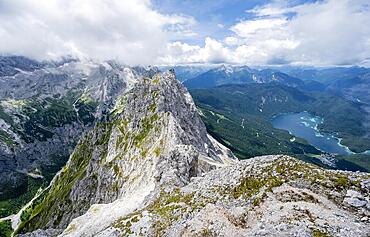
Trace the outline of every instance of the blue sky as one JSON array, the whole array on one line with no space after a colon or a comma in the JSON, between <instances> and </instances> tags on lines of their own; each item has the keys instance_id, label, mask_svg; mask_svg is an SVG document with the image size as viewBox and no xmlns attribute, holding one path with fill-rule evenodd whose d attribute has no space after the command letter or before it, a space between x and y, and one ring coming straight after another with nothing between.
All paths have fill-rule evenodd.
<instances>
[{"instance_id":1,"label":"blue sky","mask_svg":"<svg viewBox=\"0 0 370 237\"><path fill-rule=\"evenodd\" d=\"M181 39L185 42L190 43L203 44L205 36L220 40L228 36L231 32L229 28L238 22L245 20L259 18L247 11L253 9L256 7L263 6L272 2L271 0L154 0L152 3L155 9L164 14L174 14L185 15L193 17L196 19L197 23L192 29L197 35L197 36ZM315 2L314 0L297 0L286 2L290 6L295 6L306 3Z\"/></svg>"},{"instance_id":2,"label":"blue sky","mask_svg":"<svg viewBox=\"0 0 370 237\"><path fill-rule=\"evenodd\" d=\"M37 59L56 59L68 55L84 59L105 60L114 59L130 65L138 65L210 64L219 63L258 66L274 65L309 66L357 65L370 66L370 0L266 0L260 1L252 0L101 0L14 0L0 2L0 54L14 54L23 55Z\"/></svg>"},{"instance_id":3,"label":"blue sky","mask_svg":"<svg viewBox=\"0 0 370 237\"><path fill-rule=\"evenodd\" d=\"M247 19L252 16L245 11L253 8L256 6L268 3L270 1L252 0L248 1L244 0L187 0L183 1L179 0L155 0L153 2L154 8L165 14L182 14L194 17L198 24L192 29L199 35L190 39L186 39L183 41L204 44L204 37L209 36L216 39L221 39L231 32L227 29L242 19Z\"/></svg>"}]
</instances>

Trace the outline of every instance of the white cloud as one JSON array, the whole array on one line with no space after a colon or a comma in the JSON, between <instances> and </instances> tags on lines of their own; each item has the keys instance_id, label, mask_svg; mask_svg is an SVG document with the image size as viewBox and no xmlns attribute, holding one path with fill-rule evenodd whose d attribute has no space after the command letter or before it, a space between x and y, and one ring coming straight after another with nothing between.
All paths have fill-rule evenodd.
<instances>
[{"instance_id":1,"label":"white cloud","mask_svg":"<svg viewBox=\"0 0 370 237\"><path fill-rule=\"evenodd\" d=\"M0 53L18 54L40 59L48 59L63 56L68 54L81 57L89 57L97 59L117 59L129 64L152 64L166 47L166 43L172 38L177 38L183 35L188 37L191 33L190 26L195 24L195 20L191 17L175 15L164 15L153 10L149 0L131 0L127 1L115 0L14 0L0 2Z\"/></svg>"},{"instance_id":2,"label":"white cloud","mask_svg":"<svg viewBox=\"0 0 370 237\"><path fill-rule=\"evenodd\" d=\"M368 42L370 38L370 30L368 23L370 20L369 2L360 0L353 1L345 0L335 1L331 0L323 3L310 4L297 9L297 16L291 20L288 26L294 37L300 42L300 46L295 50L294 54L288 54L289 59L293 61L301 61L302 63L321 64L358 64L370 56L370 48Z\"/></svg>"},{"instance_id":3,"label":"white cloud","mask_svg":"<svg viewBox=\"0 0 370 237\"><path fill-rule=\"evenodd\" d=\"M231 53L227 47L226 47L220 42L214 39L207 37L205 40L205 46L201 47L197 45L190 45L185 43L177 42L169 43L165 52L165 56L161 57L158 62L162 64L169 64L206 63L219 63L226 62L230 61L230 57Z\"/></svg>"},{"instance_id":4,"label":"white cloud","mask_svg":"<svg viewBox=\"0 0 370 237\"><path fill-rule=\"evenodd\" d=\"M246 39L245 43L256 46L261 50L267 52L266 63L277 61L289 62L293 64L328 65L347 64L359 64L370 56L370 48L367 42L370 38L370 29L367 25L370 20L370 15L368 1L364 0L348 1L350 0L329 0L327 1L320 1L313 3L308 3L300 5L290 6L288 1L278 1L250 10L260 18L255 21L250 21L240 22L231 29L240 37ZM265 27L258 30L252 37L249 33L251 24ZM294 14L290 18L286 15L287 13ZM262 20L263 24L256 24Z\"/></svg>"},{"instance_id":5,"label":"white cloud","mask_svg":"<svg viewBox=\"0 0 370 237\"><path fill-rule=\"evenodd\" d=\"M231 28L231 30L241 37L247 37L253 34L256 34L262 31L269 30L275 30L280 28L286 25L287 21L286 19L278 18L272 18L270 19L263 19L253 20L243 21L235 25Z\"/></svg>"},{"instance_id":6,"label":"white cloud","mask_svg":"<svg viewBox=\"0 0 370 237\"><path fill-rule=\"evenodd\" d=\"M299 8L305 5L295 5L293 4L297 1L281 0L275 0L270 3L260 6L258 6L252 9L246 11L246 12L254 14L254 15L259 17L263 17L270 16L268 17L275 16L281 16L287 13L295 12L297 8Z\"/></svg>"},{"instance_id":7,"label":"white cloud","mask_svg":"<svg viewBox=\"0 0 370 237\"><path fill-rule=\"evenodd\" d=\"M370 57L370 29L368 25L370 21L370 7L367 0L334 0L320 1L298 5L293 5L288 1L278 0L266 5L259 6L247 12L255 14L254 18L240 21L229 29L233 32L221 41L217 41L207 38L203 47L199 47L195 50L187 53L187 59L195 59L204 63L223 60L227 63L258 65L265 64L293 64L316 65L367 64Z\"/></svg>"},{"instance_id":8,"label":"white cloud","mask_svg":"<svg viewBox=\"0 0 370 237\"><path fill-rule=\"evenodd\" d=\"M204 61L211 63L218 63L225 62L229 61L228 56L229 58L230 53L229 49L225 47L222 43L214 39L207 37L205 40L205 47L199 51L202 56Z\"/></svg>"},{"instance_id":9,"label":"white cloud","mask_svg":"<svg viewBox=\"0 0 370 237\"><path fill-rule=\"evenodd\" d=\"M154 10L150 0L20 0L0 1L0 53L18 54L41 59L48 59L68 55L101 59L117 59L128 64L156 64L203 63L224 63L256 65L282 63L315 65L368 64L370 56L370 7L367 0L326 0L296 5L297 1L278 0L246 11L254 17L239 21L228 29L222 24L213 26L226 33L224 39L205 38L202 45L192 45L183 41L200 37L193 29L198 24L193 17L181 15L167 15Z\"/></svg>"},{"instance_id":10,"label":"white cloud","mask_svg":"<svg viewBox=\"0 0 370 237\"><path fill-rule=\"evenodd\" d=\"M159 63L162 64L174 64L191 63L195 63L202 62L201 56L200 56L199 52L201 49L201 47L196 45L191 45L176 41L178 42L168 43L166 48L165 53L162 57L159 58Z\"/></svg>"},{"instance_id":11,"label":"white cloud","mask_svg":"<svg viewBox=\"0 0 370 237\"><path fill-rule=\"evenodd\" d=\"M224 43L229 46L233 46L241 44L240 43L240 42L239 38L231 36L229 36L224 39Z\"/></svg>"}]
</instances>

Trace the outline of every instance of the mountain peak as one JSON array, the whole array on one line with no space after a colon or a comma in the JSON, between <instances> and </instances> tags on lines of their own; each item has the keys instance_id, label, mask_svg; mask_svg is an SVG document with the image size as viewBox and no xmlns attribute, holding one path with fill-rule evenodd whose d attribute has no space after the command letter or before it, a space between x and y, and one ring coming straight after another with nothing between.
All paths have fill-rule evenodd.
<instances>
[{"instance_id":1,"label":"mountain peak","mask_svg":"<svg viewBox=\"0 0 370 237\"><path fill-rule=\"evenodd\" d=\"M222 64L224 65L222 65L219 67L214 69L215 71L222 72L226 74L230 74L233 73L234 70L232 66L230 65Z\"/></svg>"},{"instance_id":2,"label":"mountain peak","mask_svg":"<svg viewBox=\"0 0 370 237\"><path fill-rule=\"evenodd\" d=\"M173 72L169 71L165 73L157 73L150 77L141 77L130 90L118 98L117 102L105 119L95 125L94 129L81 139L66 166L54 179L50 187L41 198L40 204L31 211L30 219L21 223L21 231L27 231L39 229L63 229L69 226L63 233L67 235L71 230L72 226L78 226L78 231L87 230L97 233L122 216L126 215L145 204L146 200L162 190L171 190L177 187L181 187L189 183L191 178L198 176L213 169L237 162L232 153L207 134L206 129L197 112L196 108L190 95L184 87L177 81ZM112 214L103 218L101 215L107 211ZM85 222L86 218L95 221Z\"/></svg>"}]
</instances>

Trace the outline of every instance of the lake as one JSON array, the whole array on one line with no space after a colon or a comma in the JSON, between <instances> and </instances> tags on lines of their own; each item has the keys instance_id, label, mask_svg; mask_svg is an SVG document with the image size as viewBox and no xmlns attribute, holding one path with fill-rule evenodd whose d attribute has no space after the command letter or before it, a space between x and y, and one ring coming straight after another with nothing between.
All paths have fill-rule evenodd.
<instances>
[{"instance_id":1,"label":"lake","mask_svg":"<svg viewBox=\"0 0 370 237\"><path fill-rule=\"evenodd\" d=\"M291 134L297 137L303 138L309 143L313 146L320 150L325 152L345 155L354 154L348 148L340 144L340 139L336 137L332 134L322 133L319 132L318 127L319 124L323 123L323 119L319 117L314 116L307 112L302 112L296 113L283 114L275 117L272 121L273 127L286 130Z\"/></svg>"}]
</instances>

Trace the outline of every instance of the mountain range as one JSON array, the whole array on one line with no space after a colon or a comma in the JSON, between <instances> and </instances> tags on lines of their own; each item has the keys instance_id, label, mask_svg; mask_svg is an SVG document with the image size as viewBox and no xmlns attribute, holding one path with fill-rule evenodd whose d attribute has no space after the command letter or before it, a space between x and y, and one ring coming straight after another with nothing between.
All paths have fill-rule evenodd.
<instances>
[{"instance_id":1,"label":"mountain range","mask_svg":"<svg viewBox=\"0 0 370 237\"><path fill-rule=\"evenodd\" d=\"M184 81L184 85L188 88L209 88L226 84L235 84L258 83L280 83L285 85L297 87L298 86L302 86L304 83L300 79L291 77L281 72L269 69L261 70L252 69L246 66L237 66L224 65L212 69L192 78L188 79Z\"/></svg>"},{"instance_id":2,"label":"mountain range","mask_svg":"<svg viewBox=\"0 0 370 237\"><path fill-rule=\"evenodd\" d=\"M220 137L210 127L206 113L225 121L249 115L251 119L244 121L246 126L255 123L256 129L260 129L260 122L284 108L301 109L302 104L313 106L318 97L298 89L301 82L287 78L284 73L257 72L264 82L244 85L227 85L188 92L184 85L178 81L174 70L163 72L154 67L130 67L113 61L101 62L70 60L59 62L39 62L21 57L6 57L1 60L4 75L0 77L1 127L0 146L1 190L0 208L3 217L0 221L0 234L4 236L18 235L26 237L45 236L298 236L368 236L370 211L370 174L363 172L327 170L286 155L274 155L250 158L244 161L239 160L229 148L232 136L220 142ZM295 147L304 151L318 151L300 139ZM350 107L355 114L361 109L360 103ZM254 100L255 96L265 98L263 104ZM265 114L251 106L255 102ZM342 103L353 103L341 97L334 97L343 99Z\"/></svg>"},{"instance_id":3,"label":"mountain range","mask_svg":"<svg viewBox=\"0 0 370 237\"><path fill-rule=\"evenodd\" d=\"M198 66L197 74L192 74L193 68L184 66L179 70L182 74L193 75L184 78L184 85L190 89L195 89L210 88L222 85L231 84L272 83L276 83L300 89L304 91L327 91L336 92L341 94L352 100L357 100L369 104L370 100L368 91L370 82L370 69L362 67L338 67L323 69L287 68L273 68L255 69L245 66L240 66L223 65L212 68L203 67L203 74Z\"/></svg>"}]
</instances>

